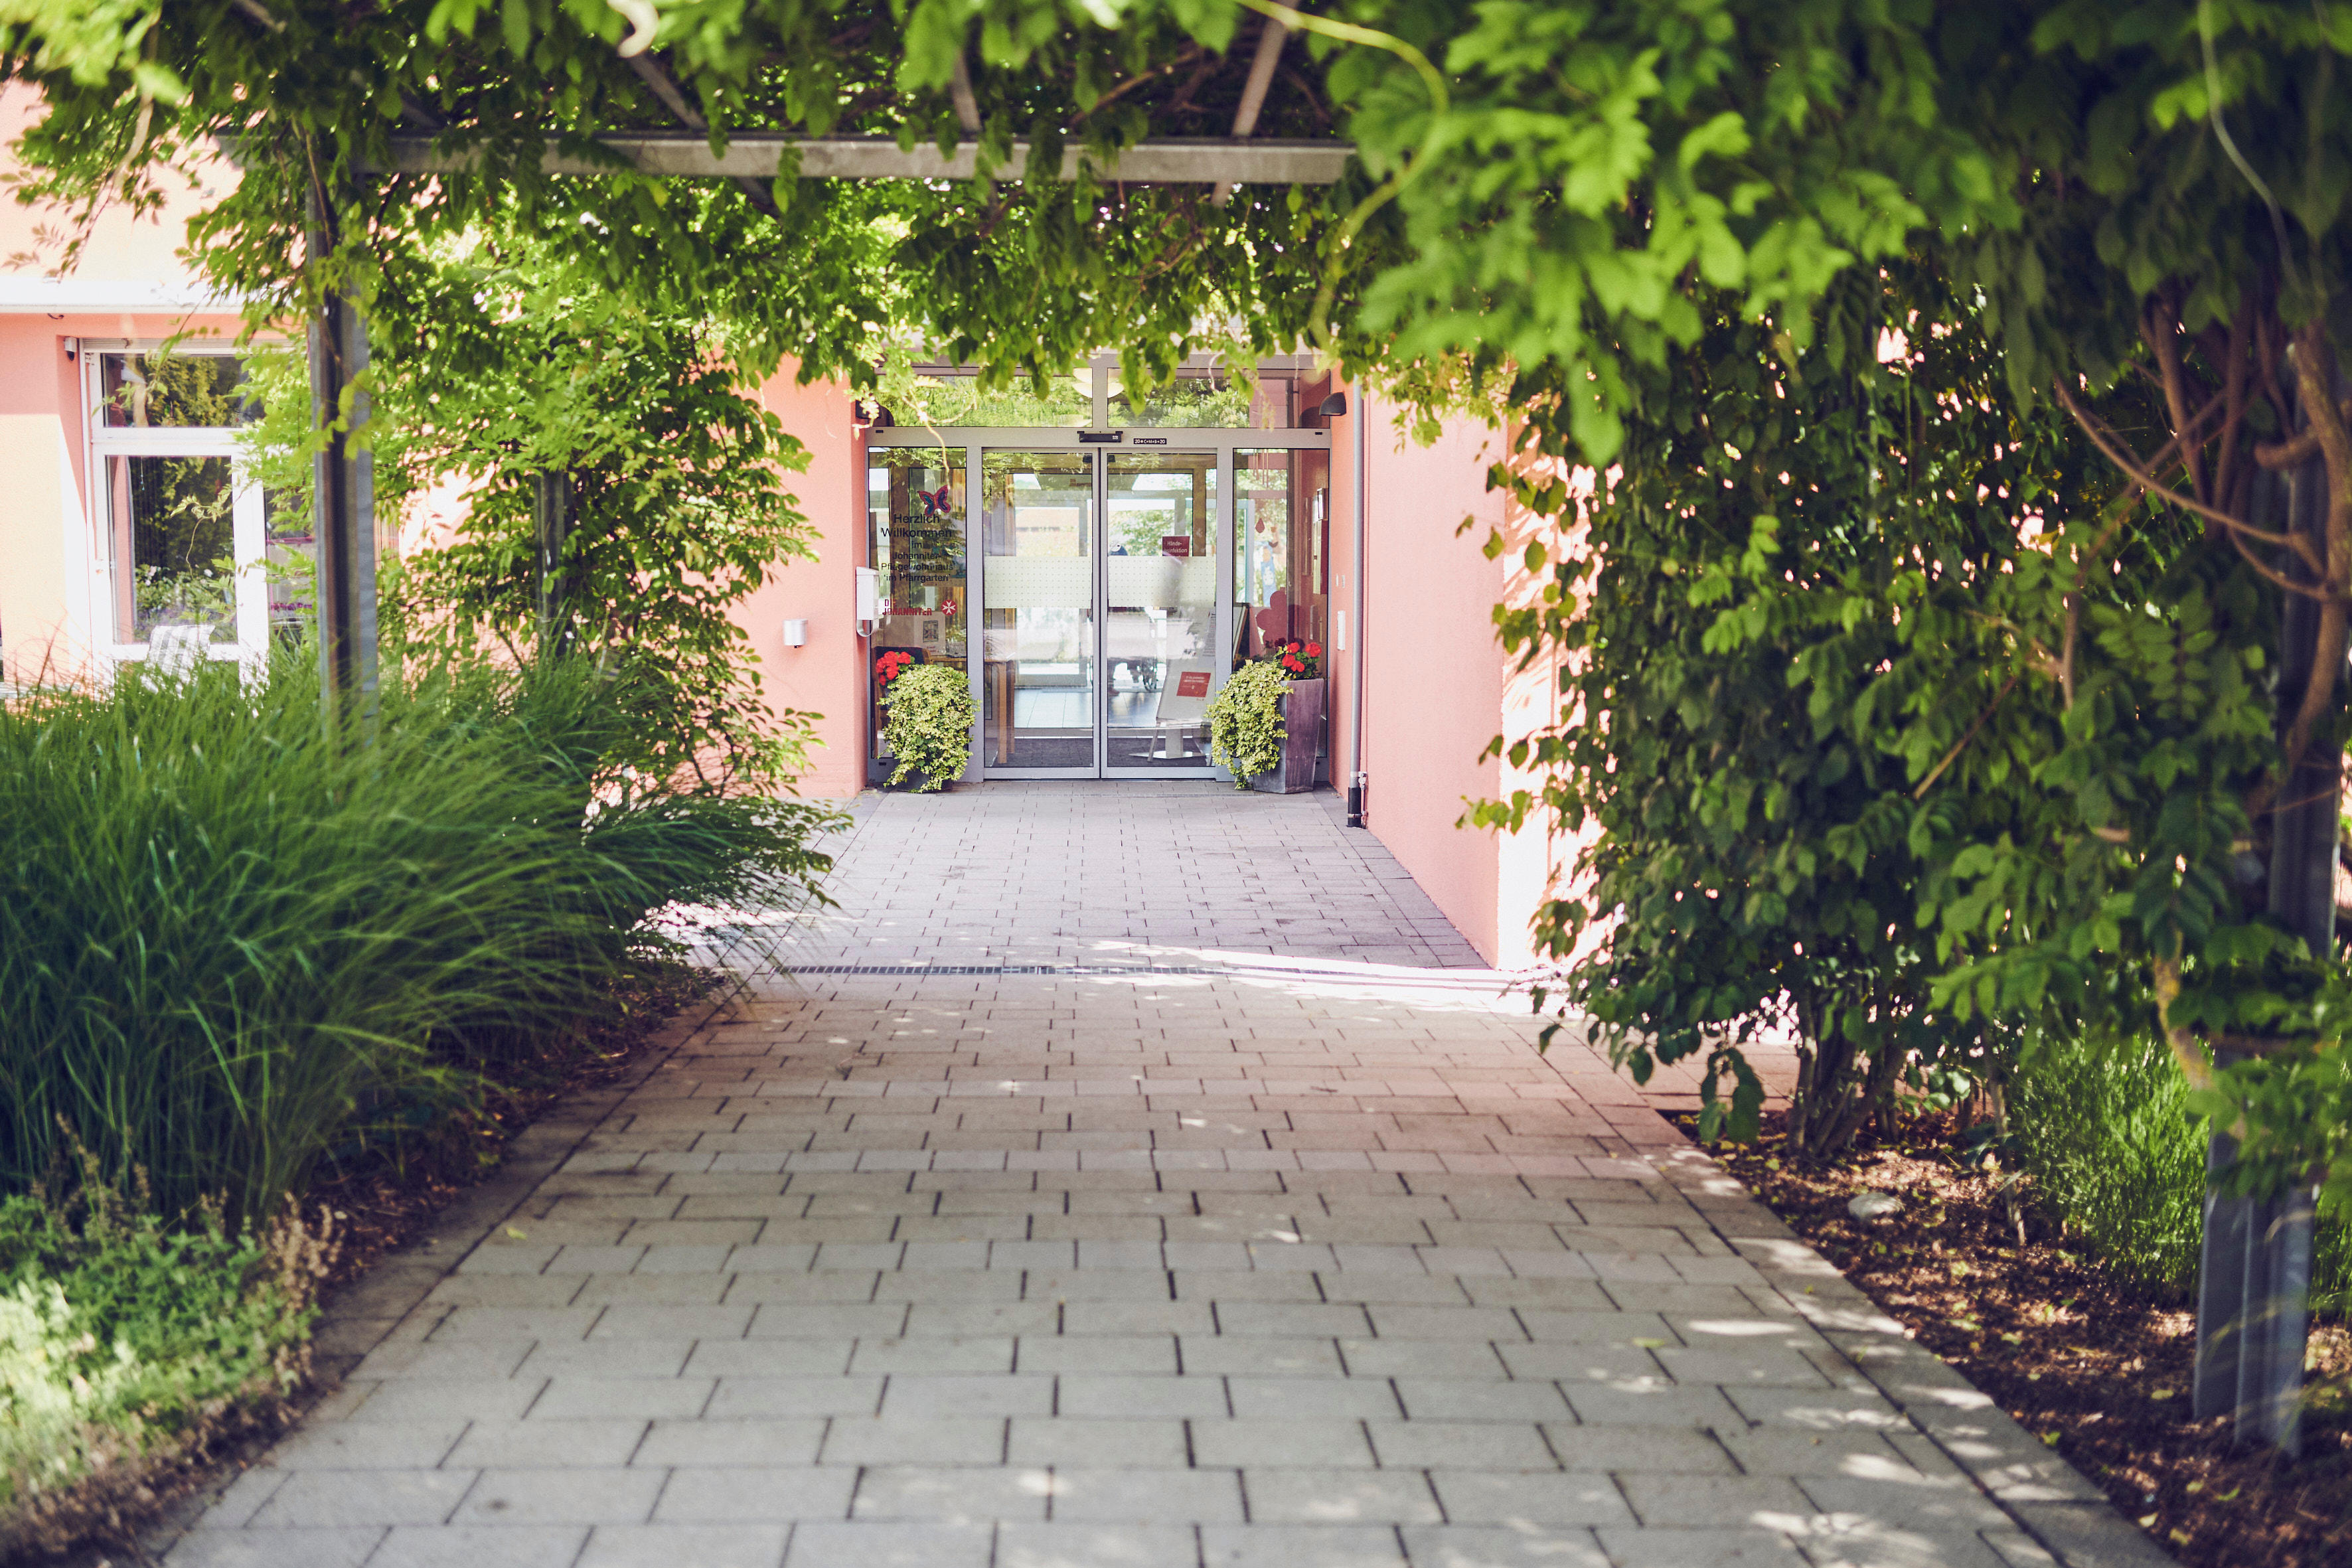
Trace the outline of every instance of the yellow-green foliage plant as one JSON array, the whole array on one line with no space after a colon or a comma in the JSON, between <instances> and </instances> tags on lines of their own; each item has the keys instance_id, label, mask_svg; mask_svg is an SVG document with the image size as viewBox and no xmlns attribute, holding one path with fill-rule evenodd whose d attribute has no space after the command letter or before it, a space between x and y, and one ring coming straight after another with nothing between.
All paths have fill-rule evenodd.
<instances>
[{"instance_id":1,"label":"yellow-green foliage plant","mask_svg":"<svg viewBox=\"0 0 2352 1568\"><path fill-rule=\"evenodd\" d=\"M184 1467L201 1462L218 1441L278 1425L308 1373L317 1286L332 1255L331 1237L307 1233L290 1214L264 1230L229 1227L215 1206L200 1207L184 1226L166 1226L152 1212L142 1184L121 1193L96 1179L95 1163L84 1157L81 1186L68 1198L48 1188L0 1200L0 1562L60 1551L139 1510Z\"/></svg>"},{"instance_id":2,"label":"yellow-green foliage plant","mask_svg":"<svg viewBox=\"0 0 2352 1568\"><path fill-rule=\"evenodd\" d=\"M946 665L916 665L895 677L884 689L882 700L886 709L885 740L898 763L889 781L895 786L914 778L918 792L940 791L962 773L969 757L971 739L977 715L965 672Z\"/></svg>"},{"instance_id":3,"label":"yellow-green foliage plant","mask_svg":"<svg viewBox=\"0 0 2352 1568\"><path fill-rule=\"evenodd\" d=\"M1281 766L1286 729L1279 701L1289 687L1289 679L1274 659L1253 661L1233 674L1208 706L1212 760L1234 773L1237 787L1246 787L1252 776L1275 771Z\"/></svg>"}]
</instances>

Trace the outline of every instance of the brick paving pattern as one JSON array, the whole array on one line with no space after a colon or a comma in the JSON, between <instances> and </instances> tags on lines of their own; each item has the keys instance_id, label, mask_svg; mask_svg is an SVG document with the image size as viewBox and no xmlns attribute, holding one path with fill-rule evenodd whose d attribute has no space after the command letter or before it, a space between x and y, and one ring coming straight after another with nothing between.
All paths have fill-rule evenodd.
<instances>
[{"instance_id":1,"label":"brick paving pattern","mask_svg":"<svg viewBox=\"0 0 2352 1568\"><path fill-rule=\"evenodd\" d=\"M1045 965L1168 950L1298 955L1295 969L1236 959L1221 973L767 974L626 1090L585 1111L587 1134L406 1314L367 1327L349 1380L170 1551L172 1568L1991 1568L2158 1562L2083 1481L1901 1332L1671 1131L1596 1055L1571 1041L1538 1057L1531 1023L1357 837L1339 871L1351 915L1317 889L1313 854L1271 868L1250 858L1340 834L1320 799L1256 802L1222 825L1196 787L1136 797L1167 837L1217 847L1213 865L1118 843L1124 811L1055 787L1024 800L869 801L841 875L845 910L794 938L803 962ZM976 820L1045 840L1019 865L980 864Z\"/></svg>"}]
</instances>

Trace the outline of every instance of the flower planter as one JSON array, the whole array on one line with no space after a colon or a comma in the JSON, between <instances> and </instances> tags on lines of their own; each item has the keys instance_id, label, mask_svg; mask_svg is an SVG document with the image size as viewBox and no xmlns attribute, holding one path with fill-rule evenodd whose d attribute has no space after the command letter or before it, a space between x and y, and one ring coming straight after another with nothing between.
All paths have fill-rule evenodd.
<instances>
[{"instance_id":1,"label":"flower planter","mask_svg":"<svg viewBox=\"0 0 2352 1568\"><path fill-rule=\"evenodd\" d=\"M1290 681L1281 700L1284 726L1283 759L1279 768L1251 776L1250 788L1264 793L1288 794L1304 793L1314 788L1328 681L1320 679Z\"/></svg>"}]
</instances>

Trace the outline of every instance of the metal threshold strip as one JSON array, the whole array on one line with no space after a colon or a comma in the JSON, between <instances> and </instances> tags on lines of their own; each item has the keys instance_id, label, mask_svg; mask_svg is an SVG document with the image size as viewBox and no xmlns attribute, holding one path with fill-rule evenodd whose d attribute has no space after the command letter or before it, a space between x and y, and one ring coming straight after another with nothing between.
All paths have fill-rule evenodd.
<instances>
[{"instance_id":1,"label":"metal threshold strip","mask_svg":"<svg viewBox=\"0 0 2352 1568\"><path fill-rule=\"evenodd\" d=\"M643 174L667 177L771 178L781 176L793 155L802 178L962 180L976 176L976 143L964 142L944 155L934 143L903 150L895 139L857 137L814 138L751 132L732 134L722 152L714 152L709 136L699 132L627 132L584 137L546 136L539 167L547 174L593 175L632 167ZM1060 178L1067 182L1087 165L1100 180L1137 184L1329 184L1339 181L1356 150L1349 142L1294 140L1151 139L1105 160L1073 143L1063 150ZM496 153L512 158L516 144L458 140L447 136L402 135L389 138L386 157L362 173L452 173L479 168ZM992 177L1012 184L1026 177L1031 143L1018 140Z\"/></svg>"}]
</instances>

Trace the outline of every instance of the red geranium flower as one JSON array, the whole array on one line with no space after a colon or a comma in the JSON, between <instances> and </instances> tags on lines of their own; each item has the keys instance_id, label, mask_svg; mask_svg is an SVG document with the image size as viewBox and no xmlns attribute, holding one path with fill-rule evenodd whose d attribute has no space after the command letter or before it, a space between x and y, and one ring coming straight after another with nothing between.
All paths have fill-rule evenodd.
<instances>
[{"instance_id":1,"label":"red geranium flower","mask_svg":"<svg viewBox=\"0 0 2352 1568\"><path fill-rule=\"evenodd\" d=\"M1310 641L1306 644L1304 650L1306 654L1311 657L1318 657L1322 654L1323 648L1319 643Z\"/></svg>"},{"instance_id":2,"label":"red geranium flower","mask_svg":"<svg viewBox=\"0 0 2352 1568\"><path fill-rule=\"evenodd\" d=\"M1281 657L1281 664L1286 669L1293 672L1304 671L1304 664L1293 654L1286 653Z\"/></svg>"}]
</instances>

